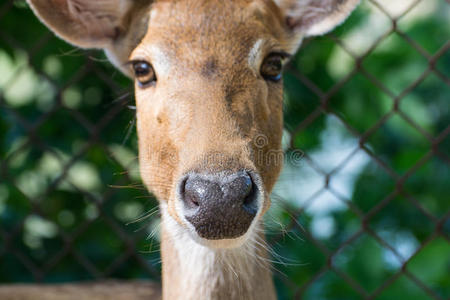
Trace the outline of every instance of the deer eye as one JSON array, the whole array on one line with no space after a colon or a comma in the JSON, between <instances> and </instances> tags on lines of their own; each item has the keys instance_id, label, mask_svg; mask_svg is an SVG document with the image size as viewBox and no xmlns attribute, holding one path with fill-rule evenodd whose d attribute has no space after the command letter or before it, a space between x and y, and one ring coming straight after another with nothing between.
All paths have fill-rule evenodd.
<instances>
[{"instance_id":1,"label":"deer eye","mask_svg":"<svg viewBox=\"0 0 450 300\"><path fill-rule=\"evenodd\" d=\"M153 68L151 64L145 61L135 61L133 62L132 62L134 74L135 74L135 77L138 82L139 86L143 88L148 86L153 83L156 82L156 75Z\"/></svg>"},{"instance_id":2,"label":"deer eye","mask_svg":"<svg viewBox=\"0 0 450 300\"><path fill-rule=\"evenodd\" d=\"M278 82L281 78L282 71L283 65L283 60L285 57L284 55L276 53L270 53L264 60L261 66L260 71L261 74L264 79L269 81Z\"/></svg>"}]
</instances>

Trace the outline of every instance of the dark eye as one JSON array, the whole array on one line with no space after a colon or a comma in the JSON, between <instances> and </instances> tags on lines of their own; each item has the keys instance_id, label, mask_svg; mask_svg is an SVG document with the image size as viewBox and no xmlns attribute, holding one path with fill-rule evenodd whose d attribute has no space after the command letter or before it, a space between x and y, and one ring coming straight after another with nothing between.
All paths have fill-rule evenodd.
<instances>
[{"instance_id":1,"label":"dark eye","mask_svg":"<svg viewBox=\"0 0 450 300\"><path fill-rule=\"evenodd\" d=\"M267 56L264 60L261 66L260 71L262 77L266 80L277 82L281 79L282 70L283 66L283 62L284 56L280 54L274 53L272 53Z\"/></svg>"},{"instance_id":2,"label":"dark eye","mask_svg":"<svg viewBox=\"0 0 450 300\"><path fill-rule=\"evenodd\" d=\"M137 80L140 87L146 87L155 82L156 82L156 75L153 68L151 64L145 61L134 61L133 64L133 68L136 80Z\"/></svg>"}]
</instances>

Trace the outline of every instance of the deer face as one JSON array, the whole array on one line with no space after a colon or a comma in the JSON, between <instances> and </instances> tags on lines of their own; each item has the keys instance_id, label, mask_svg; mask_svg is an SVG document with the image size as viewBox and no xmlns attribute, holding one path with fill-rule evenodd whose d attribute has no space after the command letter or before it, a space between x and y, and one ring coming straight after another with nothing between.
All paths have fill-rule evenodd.
<instances>
[{"instance_id":1,"label":"deer face","mask_svg":"<svg viewBox=\"0 0 450 300\"><path fill-rule=\"evenodd\" d=\"M146 185L159 199L165 222L172 222L181 230L187 231L194 240L211 247L235 247L244 243L270 204L269 194L282 167L281 143L282 129L282 90L281 71L287 59L294 54L304 36L324 33L342 21L354 7L357 1L331 0L256 0L222 1L218 0L142 1L111 0L105 1L69 0L35 1L30 2L41 19L59 35L78 46L103 48L114 63L124 72L135 78L135 87L141 175Z\"/></svg>"},{"instance_id":2,"label":"deer face","mask_svg":"<svg viewBox=\"0 0 450 300\"><path fill-rule=\"evenodd\" d=\"M147 33L131 55L136 79L136 95L141 174L147 186L160 200L170 216L191 233L194 238L206 244L208 240L232 240L243 236L269 206L269 193L281 168L282 159L265 159L269 151L281 153L280 146L282 127L282 87L281 76L282 66L288 55L285 47L283 26L276 13L247 2L212 1L194 3L186 1L155 3L152 8Z\"/></svg>"}]
</instances>

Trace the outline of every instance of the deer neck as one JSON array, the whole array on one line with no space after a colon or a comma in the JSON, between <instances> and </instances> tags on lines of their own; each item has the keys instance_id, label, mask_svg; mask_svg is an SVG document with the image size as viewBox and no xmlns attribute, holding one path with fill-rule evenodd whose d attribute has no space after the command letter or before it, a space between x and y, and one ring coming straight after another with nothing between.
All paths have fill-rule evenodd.
<instances>
[{"instance_id":1,"label":"deer neck","mask_svg":"<svg viewBox=\"0 0 450 300\"><path fill-rule=\"evenodd\" d=\"M201 245L192 240L188 233L181 229L175 221L163 213L161 240L162 272L163 280L163 300L192 299L219 300L246 299L271 300L276 298L270 270L270 265L267 261L267 252L264 245L265 241L263 235L258 233L259 236L254 238L257 242L249 242L241 247L232 249L213 249Z\"/></svg>"}]
</instances>

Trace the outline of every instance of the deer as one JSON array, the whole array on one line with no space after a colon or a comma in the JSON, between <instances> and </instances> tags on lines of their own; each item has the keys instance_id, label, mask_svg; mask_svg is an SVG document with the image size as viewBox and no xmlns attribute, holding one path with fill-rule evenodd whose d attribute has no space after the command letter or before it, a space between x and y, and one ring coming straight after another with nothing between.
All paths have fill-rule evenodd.
<instances>
[{"instance_id":1,"label":"deer","mask_svg":"<svg viewBox=\"0 0 450 300\"><path fill-rule=\"evenodd\" d=\"M165 300L182 299L244 299L267 300L276 298L268 252L265 242L263 216L270 207L270 194L282 168L283 160L256 159L269 155L273 151L282 151L281 142L283 127L283 85L282 74L284 67L306 38L325 34L344 21L356 7L359 0L100 0L27 0L36 16L58 37L77 47L103 50L111 63L127 76L134 80L140 172L144 185L159 201L161 220L162 296ZM263 143L254 142L263 137Z\"/></svg>"}]
</instances>

